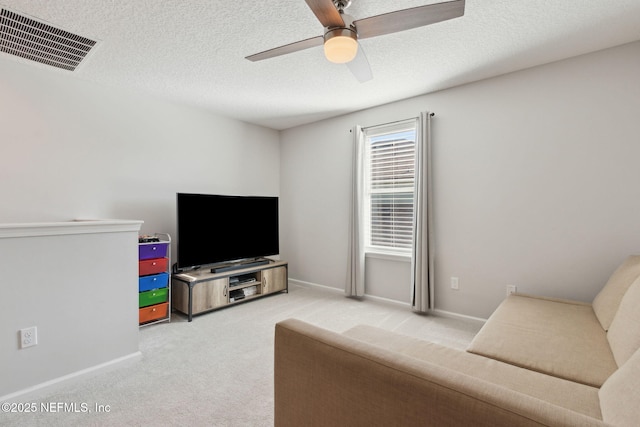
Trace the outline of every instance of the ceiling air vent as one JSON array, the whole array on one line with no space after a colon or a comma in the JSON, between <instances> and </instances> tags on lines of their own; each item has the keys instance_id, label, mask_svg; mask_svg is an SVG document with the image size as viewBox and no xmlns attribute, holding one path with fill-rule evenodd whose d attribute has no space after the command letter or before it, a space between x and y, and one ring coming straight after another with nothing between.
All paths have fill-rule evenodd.
<instances>
[{"instance_id":1,"label":"ceiling air vent","mask_svg":"<svg viewBox=\"0 0 640 427\"><path fill-rule=\"evenodd\" d=\"M0 9L0 51L44 64L71 71L73 72L97 42L86 38L54 27L5 9Z\"/></svg>"}]
</instances>

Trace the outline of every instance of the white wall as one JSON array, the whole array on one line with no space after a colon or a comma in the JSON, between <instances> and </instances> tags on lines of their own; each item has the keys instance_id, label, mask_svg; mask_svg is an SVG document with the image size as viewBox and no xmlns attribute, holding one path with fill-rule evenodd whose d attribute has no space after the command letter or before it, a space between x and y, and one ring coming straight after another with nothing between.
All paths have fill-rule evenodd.
<instances>
[{"instance_id":1,"label":"white wall","mask_svg":"<svg viewBox=\"0 0 640 427\"><path fill-rule=\"evenodd\" d=\"M276 131L210 114L205 111L85 82L65 73L0 58L0 194L2 198L0 222L56 221L77 218L127 218L145 220L142 232L175 232L175 192L189 192L233 194L279 195L279 135Z\"/></svg>"},{"instance_id":2,"label":"white wall","mask_svg":"<svg viewBox=\"0 0 640 427\"><path fill-rule=\"evenodd\" d=\"M434 111L434 177L436 256L436 309L486 318L504 297L506 284L518 285L518 291L590 301L616 266L630 253L640 253L640 166L640 84L640 42L578 57L284 131L281 137L281 201L285 226L282 256L290 261L291 278L342 289L346 275L346 264L352 127L357 124L368 126L411 117L424 110ZM368 293L396 300L403 293L409 302L408 264L375 259L369 261ZM460 291L449 290L449 277L460 277Z\"/></svg>"}]
</instances>

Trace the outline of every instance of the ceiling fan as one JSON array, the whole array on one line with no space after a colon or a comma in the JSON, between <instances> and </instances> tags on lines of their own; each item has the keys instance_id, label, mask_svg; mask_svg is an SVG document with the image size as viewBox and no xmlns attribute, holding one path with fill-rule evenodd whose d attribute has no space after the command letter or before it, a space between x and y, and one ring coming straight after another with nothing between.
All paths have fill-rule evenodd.
<instances>
[{"instance_id":1,"label":"ceiling fan","mask_svg":"<svg viewBox=\"0 0 640 427\"><path fill-rule=\"evenodd\" d=\"M343 11L351 5L352 0L304 0L325 28L323 36L318 36L282 46L245 57L251 61L258 61L283 55L318 46L324 45L325 56L329 61L337 63L345 63L360 82L364 82L372 79L372 73L368 61L358 40L402 31L443 21L459 17L464 14L465 0L456 0L410 8L357 20Z\"/></svg>"}]
</instances>

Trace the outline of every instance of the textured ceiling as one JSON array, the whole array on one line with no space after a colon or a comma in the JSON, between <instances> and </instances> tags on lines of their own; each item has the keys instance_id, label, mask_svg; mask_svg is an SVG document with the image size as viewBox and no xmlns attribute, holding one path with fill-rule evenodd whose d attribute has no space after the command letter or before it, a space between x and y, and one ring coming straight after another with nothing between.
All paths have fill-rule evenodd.
<instances>
[{"instance_id":1,"label":"textured ceiling","mask_svg":"<svg viewBox=\"0 0 640 427\"><path fill-rule=\"evenodd\" d=\"M98 1L74 0L0 0L0 6L98 41L96 48L74 72L48 68L51 72L64 73L109 87L119 87L201 107L221 115L277 129L282 129L586 53L640 39L640 0L467 0L464 17L429 26L361 41L373 71L374 79L361 85L344 66L327 62L320 47L255 63L245 60L245 56L324 33L323 29L304 0L223 1L215 0L120 0ZM433 0L354 0L347 12L357 19L392 11L437 2ZM2 60L24 60L0 53Z\"/></svg>"}]
</instances>

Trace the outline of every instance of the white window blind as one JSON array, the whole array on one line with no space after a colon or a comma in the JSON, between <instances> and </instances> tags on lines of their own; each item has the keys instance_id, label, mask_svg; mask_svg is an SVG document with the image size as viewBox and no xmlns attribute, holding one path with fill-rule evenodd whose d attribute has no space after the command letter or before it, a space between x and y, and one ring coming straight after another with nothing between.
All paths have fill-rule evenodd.
<instances>
[{"instance_id":1,"label":"white window blind","mask_svg":"<svg viewBox=\"0 0 640 427\"><path fill-rule=\"evenodd\" d=\"M415 161L416 119L386 125L377 126L365 129L365 194L366 244L370 250L378 250L386 252L394 252L409 253L412 246L415 178Z\"/></svg>"}]
</instances>

